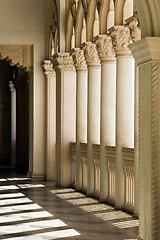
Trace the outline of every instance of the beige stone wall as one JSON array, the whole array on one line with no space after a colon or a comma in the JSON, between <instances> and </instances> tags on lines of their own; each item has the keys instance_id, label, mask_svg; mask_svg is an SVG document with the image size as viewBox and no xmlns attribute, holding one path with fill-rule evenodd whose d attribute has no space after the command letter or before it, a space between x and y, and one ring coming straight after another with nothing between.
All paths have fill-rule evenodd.
<instances>
[{"instance_id":1,"label":"beige stone wall","mask_svg":"<svg viewBox=\"0 0 160 240\"><path fill-rule=\"evenodd\" d=\"M48 0L11 0L1 0L0 5L0 44L33 44L33 145L34 143L33 152L33 172L36 174L40 174L44 173L44 115L45 94L44 89L44 76L41 67L41 63L45 57L45 33L46 11L46 3ZM32 141L31 137L29 141Z\"/></svg>"}]
</instances>

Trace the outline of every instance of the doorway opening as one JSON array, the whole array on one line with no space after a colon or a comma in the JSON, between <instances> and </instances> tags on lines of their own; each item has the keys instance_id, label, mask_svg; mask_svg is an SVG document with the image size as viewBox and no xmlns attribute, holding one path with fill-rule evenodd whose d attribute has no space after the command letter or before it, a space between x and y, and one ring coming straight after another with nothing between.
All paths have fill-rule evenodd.
<instances>
[{"instance_id":1,"label":"doorway opening","mask_svg":"<svg viewBox=\"0 0 160 240\"><path fill-rule=\"evenodd\" d=\"M29 169L29 96L28 77L26 73L24 68L19 68L15 66L10 66L7 60L0 60L0 169L7 171L13 169L21 173L27 173Z\"/></svg>"}]
</instances>

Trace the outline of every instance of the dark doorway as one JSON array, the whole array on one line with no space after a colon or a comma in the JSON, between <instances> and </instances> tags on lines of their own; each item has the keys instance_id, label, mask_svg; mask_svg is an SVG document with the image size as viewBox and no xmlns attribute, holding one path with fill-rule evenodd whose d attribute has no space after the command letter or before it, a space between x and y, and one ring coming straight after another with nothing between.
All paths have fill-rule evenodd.
<instances>
[{"instance_id":1,"label":"dark doorway","mask_svg":"<svg viewBox=\"0 0 160 240\"><path fill-rule=\"evenodd\" d=\"M18 68L15 66L10 66L6 60L1 60L0 63L0 169L15 169L19 172L23 173L27 173L29 168L29 91L27 79L28 79L27 75L24 69ZM14 99L13 94L15 97L15 103Z\"/></svg>"}]
</instances>

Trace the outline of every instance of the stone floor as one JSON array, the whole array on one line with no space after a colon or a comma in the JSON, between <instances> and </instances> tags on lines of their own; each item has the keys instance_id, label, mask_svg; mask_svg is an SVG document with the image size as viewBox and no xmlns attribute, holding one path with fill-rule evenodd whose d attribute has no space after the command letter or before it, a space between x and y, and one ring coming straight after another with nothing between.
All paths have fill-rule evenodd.
<instances>
[{"instance_id":1,"label":"stone floor","mask_svg":"<svg viewBox=\"0 0 160 240\"><path fill-rule=\"evenodd\" d=\"M138 220L126 213L114 210L111 206L99 203L96 199L88 198L81 193L75 192L72 188L64 189L57 189L52 182L40 182L36 183L20 175L7 175L6 173L2 173L0 179L0 239L15 240L39 240L43 239L48 240L56 239L81 240L94 240L92 239L101 240L130 240L137 239L138 231Z\"/></svg>"}]
</instances>

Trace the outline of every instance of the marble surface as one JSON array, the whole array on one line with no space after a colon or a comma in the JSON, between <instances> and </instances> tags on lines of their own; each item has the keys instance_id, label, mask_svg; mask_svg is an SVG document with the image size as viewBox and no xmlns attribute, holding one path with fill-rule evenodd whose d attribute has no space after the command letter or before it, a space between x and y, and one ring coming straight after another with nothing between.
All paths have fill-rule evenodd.
<instances>
[{"instance_id":1,"label":"marble surface","mask_svg":"<svg viewBox=\"0 0 160 240\"><path fill-rule=\"evenodd\" d=\"M99 203L96 199L86 197L84 194L76 192L74 189L70 188L62 189L56 188L54 183L50 182L32 182L24 176L20 176L18 177L15 175L11 177L9 176L1 176L0 181L0 239L17 240L50 240L55 239L82 240L94 240L92 239L101 240L127 240L136 239L138 235L138 226L139 222L133 216L123 212L114 210L113 207L103 203Z\"/></svg>"}]
</instances>

